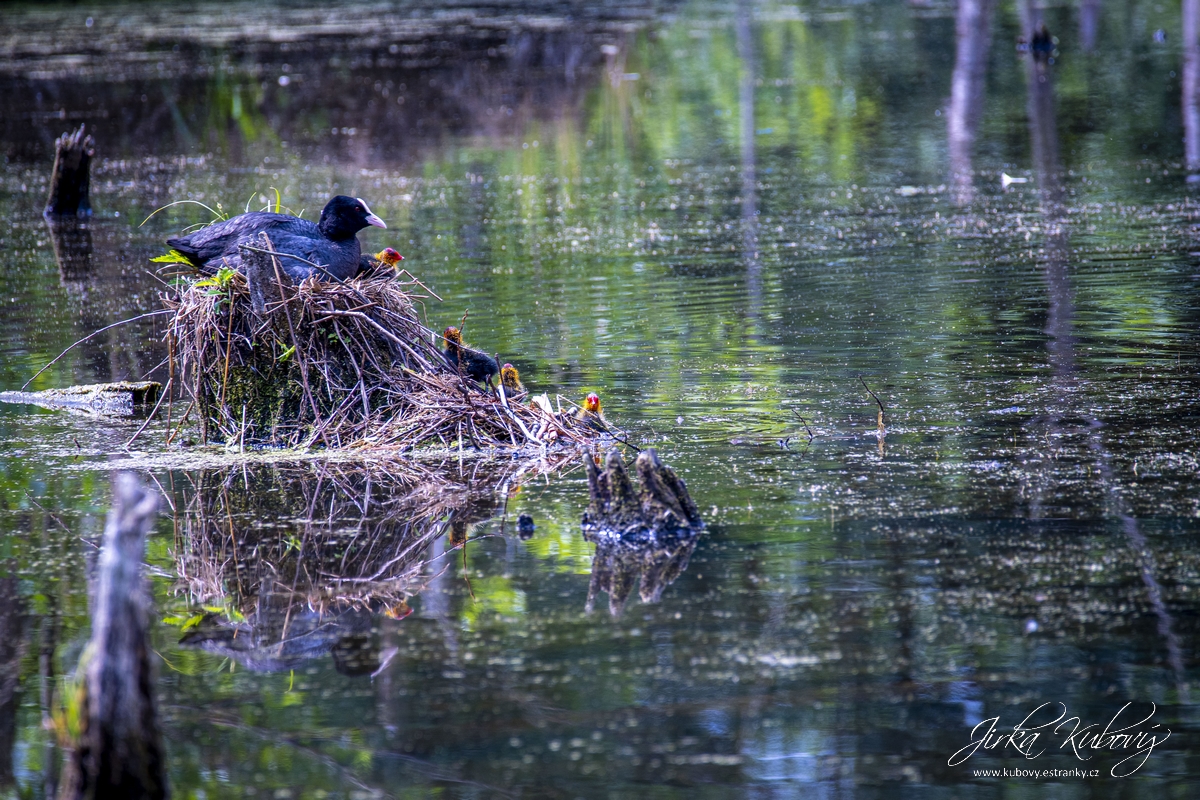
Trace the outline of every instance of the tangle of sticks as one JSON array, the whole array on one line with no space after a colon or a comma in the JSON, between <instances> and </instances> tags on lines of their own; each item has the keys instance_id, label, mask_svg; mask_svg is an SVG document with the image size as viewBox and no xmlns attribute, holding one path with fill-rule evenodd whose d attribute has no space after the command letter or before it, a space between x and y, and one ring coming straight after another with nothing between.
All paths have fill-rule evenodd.
<instances>
[{"instance_id":1,"label":"tangle of sticks","mask_svg":"<svg viewBox=\"0 0 1200 800\"><path fill-rule=\"evenodd\" d=\"M167 336L183 392L198 411L202 439L240 446L325 447L393 446L405 451L426 446L447 449L590 444L602 435L591 426L577 423L572 415L486 391L448 365L438 347L441 341L419 321L416 307L430 296L416 279L403 279L386 267L345 282L308 278L295 285L283 270L266 234L258 246L242 248L241 259L245 272L226 270L187 277L164 300L172 315Z\"/></svg>"}]
</instances>

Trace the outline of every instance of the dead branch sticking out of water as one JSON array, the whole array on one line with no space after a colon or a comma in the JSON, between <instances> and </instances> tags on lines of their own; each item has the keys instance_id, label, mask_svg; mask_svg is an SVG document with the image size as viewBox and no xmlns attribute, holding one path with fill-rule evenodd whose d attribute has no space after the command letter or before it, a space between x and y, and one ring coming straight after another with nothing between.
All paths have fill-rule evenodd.
<instances>
[{"instance_id":1,"label":"dead branch sticking out of water","mask_svg":"<svg viewBox=\"0 0 1200 800\"><path fill-rule=\"evenodd\" d=\"M94 331L73 343L43 367L22 385L21 390L25 390L35 379L65 356L69 352L79 345L110 329L126 324L136 322L147 318L172 313L165 309L143 314L116 322Z\"/></svg>"},{"instance_id":2,"label":"dead branch sticking out of water","mask_svg":"<svg viewBox=\"0 0 1200 800\"><path fill-rule=\"evenodd\" d=\"M859 379L864 388L876 403L878 407L877 424L878 435L882 436L886 434L885 417L885 406L879 398L867 385L861 375Z\"/></svg>"},{"instance_id":3,"label":"dead branch sticking out of water","mask_svg":"<svg viewBox=\"0 0 1200 800\"><path fill-rule=\"evenodd\" d=\"M792 410L792 414L800 421L806 432L806 434L810 443L816 438L816 434L812 430L804 417L793 409Z\"/></svg>"},{"instance_id":4,"label":"dead branch sticking out of water","mask_svg":"<svg viewBox=\"0 0 1200 800\"><path fill-rule=\"evenodd\" d=\"M164 760L154 701L154 682L149 655L147 608L149 603L142 567L146 537L153 525L157 509L157 496L143 489L131 473L119 473L113 483L113 504L106 526L93 612L93 628L90 643L80 667L83 678L78 696L79 738L65 763L60 798L67 800L119 797L135 800L157 800L166 796Z\"/></svg>"},{"instance_id":5,"label":"dead branch sticking out of water","mask_svg":"<svg viewBox=\"0 0 1200 800\"><path fill-rule=\"evenodd\" d=\"M318 443L331 447L392 446L405 450L426 446L478 448L544 446L552 443L586 445L600 436L566 416L550 413L540 407L505 402L449 369L429 332L418 320L414 305L428 296L417 292L421 284L374 272L346 282L305 280L295 286L281 268L277 255L264 233L260 247L243 247L241 256L247 275L229 270L191 283L163 300L174 313L168 333L184 388L199 410L203 440L306 448Z\"/></svg>"}]
</instances>

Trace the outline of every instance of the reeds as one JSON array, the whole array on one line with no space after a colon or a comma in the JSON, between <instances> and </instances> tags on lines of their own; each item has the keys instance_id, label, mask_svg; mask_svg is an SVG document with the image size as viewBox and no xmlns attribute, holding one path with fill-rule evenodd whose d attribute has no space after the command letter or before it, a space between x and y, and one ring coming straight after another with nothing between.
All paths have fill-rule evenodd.
<instances>
[{"instance_id":1,"label":"reeds","mask_svg":"<svg viewBox=\"0 0 1200 800\"><path fill-rule=\"evenodd\" d=\"M601 436L548 403L521 405L498 390L494 395L450 368L439 350L442 340L420 322L416 308L433 294L412 276L385 268L345 282L306 279L295 285L282 269L265 234L259 247L242 247L241 258L246 274L225 269L214 275L189 277L163 301L174 312L167 333L188 408L198 411L202 439L232 446L263 445L304 448L322 446L331 448L394 446L403 451L426 447L454 448L529 447L590 443Z\"/></svg>"}]
</instances>

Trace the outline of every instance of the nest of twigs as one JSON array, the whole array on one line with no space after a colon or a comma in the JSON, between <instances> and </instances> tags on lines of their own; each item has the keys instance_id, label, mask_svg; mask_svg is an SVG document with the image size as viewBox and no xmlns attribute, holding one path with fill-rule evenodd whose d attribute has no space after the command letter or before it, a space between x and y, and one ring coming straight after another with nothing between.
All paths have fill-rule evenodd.
<instances>
[{"instance_id":1,"label":"nest of twigs","mask_svg":"<svg viewBox=\"0 0 1200 800\"><path fill-rule=\"evenodd\" d=\"M265 234L260 248L242 248L243 273L225 269L214 275L197 275L163 300L174 313L168 331L173 373L189 403L185 416L198 413L202 439L236 446L331 447L391 446L403 450L426 447L520 447L591 443L603 433L573 420L571 403L564 412L562 398L540 405L485 389L449 365L439 349L442 340L420 322L416 308L433 294L407 272L398 274L386 266L345 282L308 278L295 285L283 271Z\"/></svg>"}]
</instances>

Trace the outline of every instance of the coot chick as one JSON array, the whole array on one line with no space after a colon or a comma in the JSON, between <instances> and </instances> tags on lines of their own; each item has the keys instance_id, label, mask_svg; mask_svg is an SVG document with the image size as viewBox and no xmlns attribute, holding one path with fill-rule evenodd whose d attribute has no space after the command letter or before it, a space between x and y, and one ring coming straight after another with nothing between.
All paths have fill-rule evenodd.
<instances>
[{"instance_id":1,"label":"coot chick","mask_svg":"<svg viewBox=\"0 0 1200 800\"><path fill-rule=\"evenodd\" d=\"M517 368L507 362L500 370L500 380L505 392L506 396L512 398L518 398L525 395L526 391L521 382Z\"/></svg>"},{"instance_id":2,"label":"coot chick","mask_svg":"<svg viewBox=\"0 0 1200 800\"><path fill-rule=\"evenodd\" d=\"M360 258L358 276L364 276L374 274L382 271L384 267L390 267L395 271L399 271L399 262L403 261L404 257L392 248L389 247L373 255L363 254Z\"/></svg>"},{"instance_id":3,"label":"coot chick","mask_svg":"<svg viewBox=\"0 0 1200 800\"><path fill-rule=\"evenodd\" d=\"M375 254L375 259L398 270L399 268L399 262L403 261L404 257L397 251L389 247Z\"/></svg>"},{"instance_id":4,"label":"coot chick","mask_svg":"<svg viewBox=\"0 0 1200 800\"><path fill-rule=\"evenodd\" d=\"M443 353L451 369L480 382L484 382L491 388L491 378L499 373L499 368L494 358L482 352L469 348L463 344L460 330L452 325L444 330L443 337L447 343Z\"/></svg>"},{"instance_id":5,"label":"coot chick","mask_svg":"<svg viewBox=\"0 0 1200 800\"><path fill-rule=\"evenodd\" d=\"M576 411L575 416L576 422L597 431L608 431L609 427L601 409L601 403L598 394L593 392L588 394L585 399L584 407Z\"/></svg>"},{"instance_id":6,"label":"coot chick","mask_svg":"<svg viewBox=\"0 0 1200 800\"><path fill-rule=\"evenodd\" d=\"M361 248L356 233L369 225L386 228L386 224L361 199L340 195L332 198L323 209L319 222L315 223L293 216L268 212L251 212L206 227L187 236L168 239L167 244L184 256L196 267L216 269L224 265L240 268L239 244L257 244L258 234L265 232L278 253L284 270L296 282L315 274L324 278L341 281L354 277L360 269Z\"/></svg>"}]
</instances>

